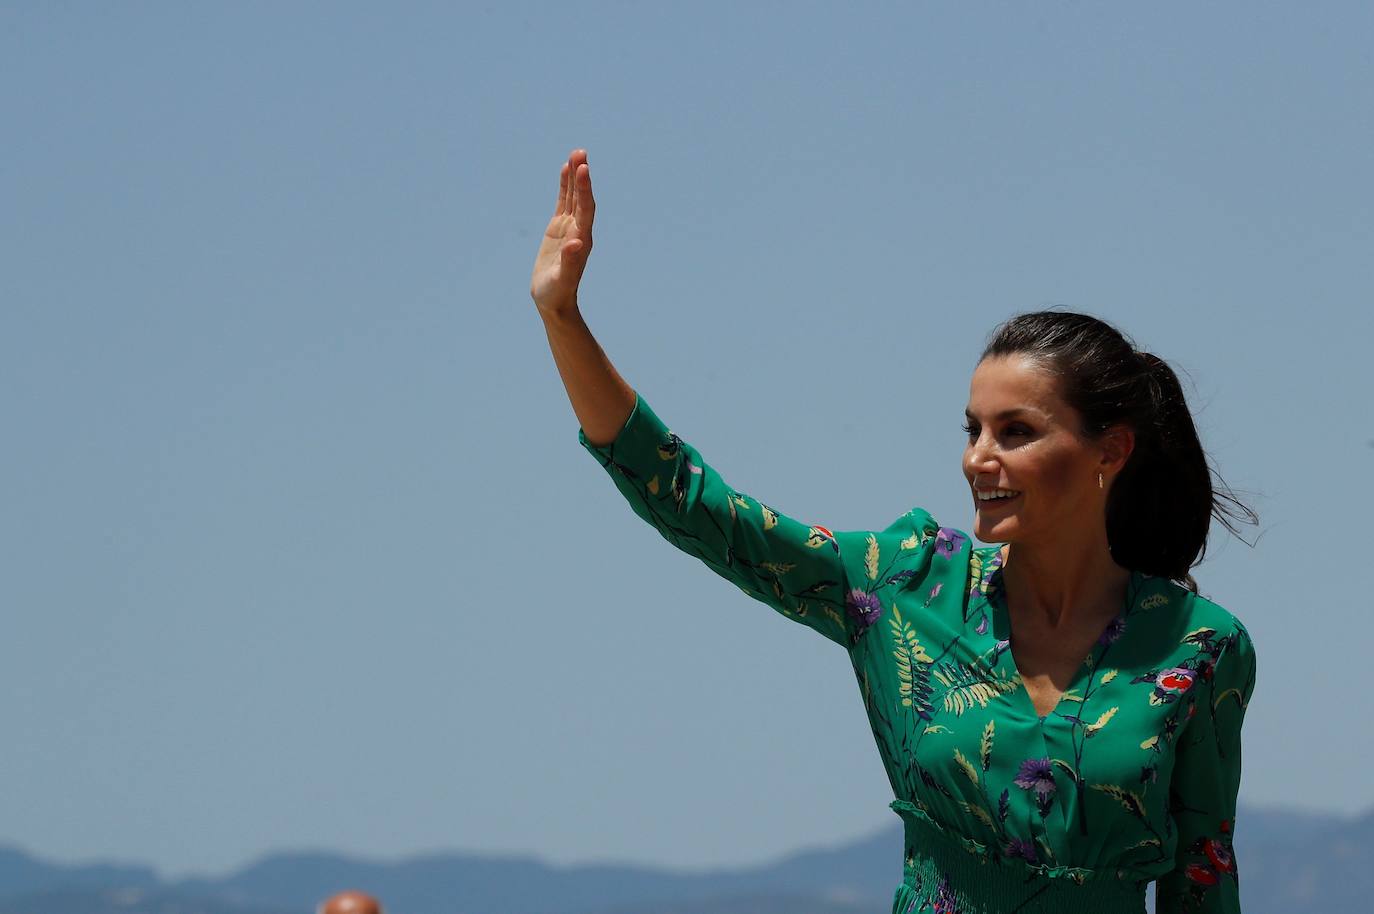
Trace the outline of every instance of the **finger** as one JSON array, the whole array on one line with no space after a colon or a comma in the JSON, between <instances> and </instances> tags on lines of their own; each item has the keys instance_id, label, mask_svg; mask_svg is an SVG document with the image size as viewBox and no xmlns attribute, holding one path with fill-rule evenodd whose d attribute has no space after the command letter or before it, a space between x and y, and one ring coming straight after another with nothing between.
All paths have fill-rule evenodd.
<instances>
[{"instance_id":1,"label":"finger","mask_svg":"<svg viewBox=\"0 0 1374 914\"><path fill-rule=\"evenodd\" d=\"M565 205L568 197L570 180L569 169L568 163L563 163L560 170L559 189L559 193L555 211L555 216L565 212Z\"/></svg>"},{"instance_id":2,"label":"finger","mask_svg":"<svg viewBox=\"0 0 1374 914\"><path fill-rule=\"evenodd\" d=\"M593 196L589 169L589 165L583 163L577 170L574 193L575 207L574 214L575 220L580 229L584 231L589 231L593 222L595 213L595 202Z\"/></svg>"},{"instance_id":3,"label":"finger","mask_svg":"<svg viewBox=\"0 0 1374 914\"><path fill-rule=\"evenodd\" d=\"M574 211L575 184L576 174L579 163L579 149L573 149L566 164L567 174L567 187L562 199L562 207L559 213L570 214Z\"/></svg>"}]
</instances>

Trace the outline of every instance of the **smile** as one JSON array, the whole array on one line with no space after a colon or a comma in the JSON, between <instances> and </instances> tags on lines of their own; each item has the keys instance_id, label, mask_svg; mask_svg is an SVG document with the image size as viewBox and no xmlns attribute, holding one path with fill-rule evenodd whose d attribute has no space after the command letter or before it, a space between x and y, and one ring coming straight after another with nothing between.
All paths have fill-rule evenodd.
<instances>
[{"instance_id":1,"label":"smile","mask_svg":"<svg viewBox=\"0 0 1374 914\"><path fill-rule=\"evenodd\" d=\"M1005 489L994 489L990 490L975 490L974 494L977 502L981 505L998 504L1012 499L1020 495L1021 491Z\"/></svg>"}]
</instances>

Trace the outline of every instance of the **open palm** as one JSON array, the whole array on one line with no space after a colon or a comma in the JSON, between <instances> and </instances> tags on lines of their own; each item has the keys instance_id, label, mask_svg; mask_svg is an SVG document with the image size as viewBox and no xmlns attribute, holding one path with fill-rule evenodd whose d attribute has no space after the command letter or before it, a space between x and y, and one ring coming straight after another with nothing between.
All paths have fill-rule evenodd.
<instances>
[{"instance_id":1,"label":"open palm","mask_svg":"<svg viewBox=\"0 0 1374 914\"><path fill-rule=\"evenodd\" d=\"M591 232L595 209L586 151L579 148L571 153L568 162L561 167L557 206L547 228L535 261L531 279L531 294L539 310L546 313L560 313L577 307L577 291L592 245Z\"/></svg>"}]
</instances>

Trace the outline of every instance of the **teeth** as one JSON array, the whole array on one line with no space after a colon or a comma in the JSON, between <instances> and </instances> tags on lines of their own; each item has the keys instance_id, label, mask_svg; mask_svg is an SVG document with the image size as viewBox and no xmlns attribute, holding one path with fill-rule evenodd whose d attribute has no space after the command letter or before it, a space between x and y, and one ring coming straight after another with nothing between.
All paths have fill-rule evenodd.
<instances>
[{"instance_id":1,"label":"teeth","mask_svg":"<svg viewBox=\"0 0 1374 914\"><path fill-rule=\"evenodd\" d=\"M1021 493L1015 490L996 489L989 491L976 491L975 494L978 500L982 501L995 500L993 499L1012 497Z\"/></svg>"}]
</instances>

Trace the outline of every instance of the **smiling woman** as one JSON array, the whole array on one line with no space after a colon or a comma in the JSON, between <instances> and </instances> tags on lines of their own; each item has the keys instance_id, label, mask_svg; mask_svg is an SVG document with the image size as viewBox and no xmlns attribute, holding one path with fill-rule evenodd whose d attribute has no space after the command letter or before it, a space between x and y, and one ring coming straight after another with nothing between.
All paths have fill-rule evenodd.
<instances>
[{"instance_id":1,"label":"smiling woman","mask_svg":"<svg viewBox=\"0 0 1374 914\"><path fill-rule=\"evenodd\" d=\"M1232 850L1242 719L1255 683L1255 655L1248 633L1231 613L1197 594L1189 571L1203 554L1212 516L1227 526L1254 518L1210 472L1176 377L1160 359L1135 349L1119 332L1090 316L1047 311L1014 318L998 329L973 373L963 469L973 498L975 534L986 548L913 507L882 531L839 532L797 520L727 485L695 449L671 432L616 371L582 320L576 292L590 249L594 205L585 151L576 150L561 171L558 201L533 270L531 290L588 450L599 460L634 510L672 543L754 597L842 646L849 656L905 831L904 877L894 894L892 911L949 914L1141 914L1147 883L1158 881L1158 912L1239 912L1238 869Z\"/></svg>"}]
</instances>

